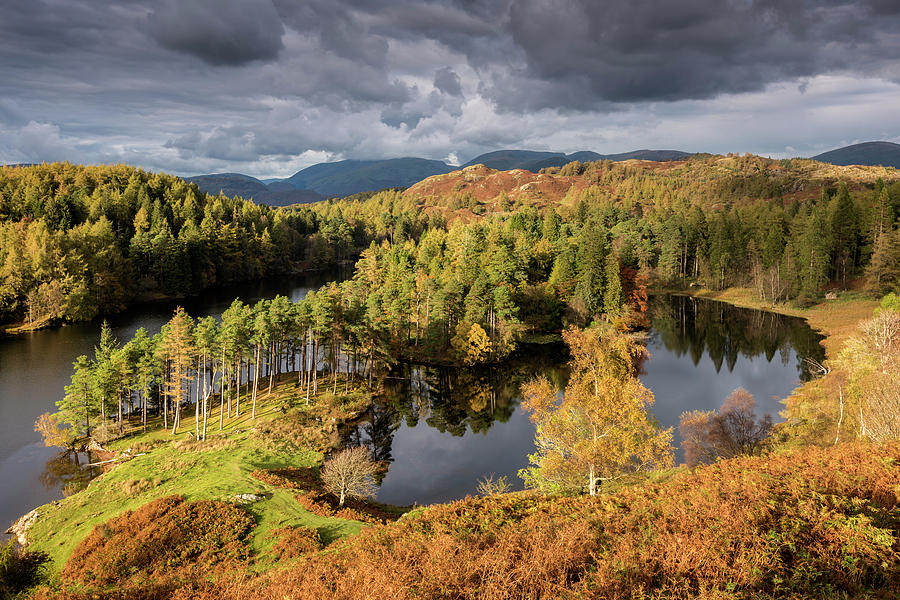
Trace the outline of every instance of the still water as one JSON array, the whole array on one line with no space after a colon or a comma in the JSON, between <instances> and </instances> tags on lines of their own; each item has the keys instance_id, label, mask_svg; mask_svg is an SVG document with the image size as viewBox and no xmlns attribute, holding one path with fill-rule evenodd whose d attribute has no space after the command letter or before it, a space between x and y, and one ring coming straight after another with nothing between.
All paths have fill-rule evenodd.
<instances>
[{"instance_id":1,"label":"still water","mask_svg":"<svg viewBox=\"0 0 900 600\"><path fill-rule=\"evenodd\" d=\"M64 386L70 382L73 361L81 354L91 355L99 339L100 322L91 322L52 329L42 330L18 336L0 337L0 542L5 538L3 532L10 523L33 508L62 497L62 488L69 478L81 475L71 460L59 455L58 449L45 447L33 427L36 418L46 412L56 412L55 403L64 395ZM307 292L335 279L335 273L321 273L286 278L276 282L260 282L216 290L179 302L163 302L144 305L107 318L116 338L122 342L128 341L139 327L145 327L152 336L171 318L175 305L181 305L194 317L210 315L219 317L236 297L247 303L281 294L297 300L305 296Z\"/></svg>"},{"instance_id":2,"label":"still water","mask_svg":"<svg viewBox=\"0 0 900 600\"><path fill-rule=\"evenodd\" d=\"M453 500L475 492L478 480L491 474L506 477L516 490L522 487L516 472L527 465L527 455L534 452L534 427L520 407L519 384L540 372L562 389L566 384L565 347L561 345L525 348L510 364L495 368L456 370L409 367L390 384L386 396L352 435L350 442L369 445L377 459L389 461L390 467L380 487L377 499L391 504L424 504ZM641 379L657 398L651 411L662 427L676 427L682 411L717 409L734 389L742 386L755 396L758 415L772 414L778 422L783 400L800 382L810 377L805 358L824 359L821 337L802 320L766 312L733 307L720 302L677 296L653 297L650 307L651 329L647 344L651 358L643 363ZM675 461L683 461L683 452L678 448ZM674 444L680 446L676 428Z\"/></svg>"},{"instance_id":3,"label":"still water","mask_svg":"<svg viewBox=\"0 0 900 600\"><path fill-rule=\"evenodd\" d=\"M378 493L379 501L400 504L424 504L455 499L474 492L479 479L494 472L520 487L516 472L527 464L527 455L533 451L534 427L519 408L521 383L541 372L561 388L566 384L565 348L561 344L526 347L501 367L453 370L406 366L386 381L387 393L351 435L351 443L369 444L376 457L391 464ZM676 425L682 411L694 409L716 409L736 387L745 387L756 397L758 412L776 414L783 408L780 402L807 374L804 357L822 358L821 338L801 320L687 297L664 296L651 299L650 359L643 364L642 380L657 396L652 412L663 427ZM53 410L71 376L71 364L79 354L90 354L99 337L99 323L88 323L0 339L0 537L7 524L34 507L62 497L62 486L79 472L68 458L60 458L56 449L44 448L32 425L40 414ZM281 293L295 300L336 277L322 274L220 290L181 303L193 316L220 315L236 296L249 303ZM154 334L171 316L175 302L142 306L108 319L118 340L126 341L139 326Z\"/></svg>"}]
</instances>

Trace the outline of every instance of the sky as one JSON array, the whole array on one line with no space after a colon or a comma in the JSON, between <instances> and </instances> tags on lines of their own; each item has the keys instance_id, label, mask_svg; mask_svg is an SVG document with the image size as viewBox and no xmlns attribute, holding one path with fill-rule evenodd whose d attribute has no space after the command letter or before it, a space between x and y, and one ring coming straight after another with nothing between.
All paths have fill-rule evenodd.
<instances>
[{"instance_id":1,"label":"sky","mask_svg":"<svg viewBox=\"0 0 900 600\"><path fill-rule=\"evenodd\" d=\"M484 152L506 148L613 153L645 148L721 153L746 152L776 157L807 156L852 143L875 140L900 141L900 0L655 0L26 0L0 0L0 164L66 160L79 163L126 163L181 175L235 171L259 177L284 177L321 161L418 156L460 164Z\"/></svg>"}]
</instances>

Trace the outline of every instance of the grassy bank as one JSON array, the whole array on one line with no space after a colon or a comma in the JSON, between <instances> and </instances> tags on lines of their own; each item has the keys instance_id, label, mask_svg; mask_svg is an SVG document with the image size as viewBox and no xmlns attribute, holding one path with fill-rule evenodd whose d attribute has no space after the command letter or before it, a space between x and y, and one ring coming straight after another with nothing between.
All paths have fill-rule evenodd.
<instances>
[{"instance_id":1,"label":"grassy bank","mask_svg":"<svg viewBox=\"0 0 900 600\"><path fill-rule=\"evenodd\" d=\"M307 406L305 394L294 380L280 382L269 396L261 392L255 420L251 419L249 402L244 402L242 416L227 418L220 431L218 404L209 416L207 442L197 442L194 437L195 426L193 411L185 414L176 436L162 429L159 422L151 423L148 433L134 432L108 445L111 450L126 451L134 457L117 465L92 481L87 488L54 504L39 507L40 516L29 533L30 549L45 551L51 556L51 572L58 573L76 546L98 525L129 510L134 510L152 500L177 494L188 500L216 500L235 502L237 494L255 494L263 499L244 505L257 522L250 535L250 549L264 559L274 542L272 532L282 527L297 526L315 529L325 543L359 531L361 523L338 518L321 517L306 510L295 500L293 491L268 484L251 475L254 471L319 466L324 452L338 441L337 426L364 411L371 403L371 393L362 389L352 389L346 394L331 395L330 389L312 398Z\"/></svg>"},{"instance_id":2,"label":"grassy bank","mask_svg":"<svg viewBox=\"0 0 900 600\"><path fill-rule=\"evenodd\" d=\"M807 308L801 308L791 303L773 304L760 301L753 290L748 288L734 288L718 291L702 289L687 290L658 290L658 293L671 293L726 302L736 306L768 311L805 319L811 327L824 336L822 341L826 354L826 362L835 360L849 337L856 332L860 323L871 317L879 302L860 292L850 291L838 293L837 299L824 301ZM784 400L785 408L781 414L786 421L778 426L779 443L788 446L835 443L837 428L841 374L835 371L830 371L822 377L804 383L798 387Z\"/></svg>"},{"instance_id":3,"label":"grassy bank","mask_svg":"<svg viewBox=\"0 0 900 600\"><path fill-rule=\"evenodd\" d=\"M145 580L122 595L89 589L39 596L43 599L70 600L137 598L144 600L282 600L286 598L387 599L453 598L458 599L563 598L752 600L762 598L895 598L900 576L898 496L900 445L855 443L828 448L804 448L762 457L741 457L680 473L659 484L652 482L597 496L557 497L524 492L484 498L471 498L418 511L396 523L369 529L322 552L310 552L267 573L246 575L240 568L181 584L179 589L159 589L155 579Z\"/></svg>"}]
</instances>

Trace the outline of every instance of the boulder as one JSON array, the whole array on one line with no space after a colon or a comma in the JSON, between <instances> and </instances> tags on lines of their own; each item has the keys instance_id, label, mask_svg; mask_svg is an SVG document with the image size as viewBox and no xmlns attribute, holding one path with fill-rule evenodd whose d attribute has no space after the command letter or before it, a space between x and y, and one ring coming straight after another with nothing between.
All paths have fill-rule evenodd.
<instances>
[{"instance_id":1,"label":"boulder","mask_svg":"<svg viewBox=\"0 0 900 600\"><path fill-rule=\"evenodd\" d=\"M36 508L21 517L4 532L9 535L13 535L21 546L27 546L28 542L27 537L28 532L40 515Z\"/></svg>"}]
</instances>

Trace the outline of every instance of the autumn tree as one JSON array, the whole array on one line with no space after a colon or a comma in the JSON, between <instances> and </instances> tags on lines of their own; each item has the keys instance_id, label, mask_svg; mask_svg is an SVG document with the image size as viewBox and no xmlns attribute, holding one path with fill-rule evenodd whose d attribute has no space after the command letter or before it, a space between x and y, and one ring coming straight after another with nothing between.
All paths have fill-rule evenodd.
<instances>
[{"instance_id":1,"label":"autumn tree","mask_svg":"<svg viewBox=\"0 0 900 600\"><path fill-rule=\"evenodd\" d=\"M738 388L727 397L718 411L691 411L683 413L680 419L679 432L682 437L686 463L691 467L701 464L709 464L720 458L730 458L740 455L757 455L762 452L766 439L774 426L770 414L757 419L755 412L755 399L745 388Z\"/></svg>"},{"instance_id":2,"label":"autumn tree","mask_svg":"<svg viewBox=\"0 0 900 600\"><path fill-rule=\"evenodd\" d=\"M632 338L611 329L591 328L583 330L572 328L563 333L571 354L569 382L561 396L549 380L541 375L523 386L524 407L537 427L535 442L538 451L529 457L531 466L519 472L529 487L550 491L587 491L594 496L602 482L630 473L673 465L671 429L661 430L647 411L654 400L652 393L637 379L635 364L645 351Z\"/></svg>"},{"instance_id":3,"label":"autumn tree","mask_svg":"<svg viewBox=\"0 0 900 600\"><path fill-rule=\"evenodd\" d=\"M55 446L71 450L77 440L71 428L65 426L60 420L58 416L48 413L42 413L35 422L34 426L34 430L41 434L43 440L46 446L50 447Z\"/></svg>"},{"instance_id":4,"label":"autumn tree","mask_svg":"<svg viewBox=\"0 0 900 600\"><path fill-rule=\"evenodd\" d=\"M482 327L477 323L461 322L456 329L456 334L451 341L451 345L464 364L471 365L483 361L489 354L491 346L489 337Z\"/></svg>"},{"instance_id":5,"label":"autumn tree","mask_svg":"<svg viewBox=\"0 0 900 600\"><path fill-rule=\"evenodd\" d=\"M162 336L160 350L167 362L167 373L166 386L164 392L171 404L173 411L173 419L172 434L176 434L181 418L181 401L189 398L187 392L189 388L191 379L190 369L192 365L194 352L193 327L193 320L181 307L177 307L174 315L167 324Z\"/></svg>"},{"instance_id":6,"label":"autumn tree","mask_svg":"<svg viewBox=\"0 0 900 600\"><path fill-rule=\"evenodd\" d=\"M369 451L366 447L358 446L342 450L326 461L321 471L321 476L324 488L329 492L338 497L340 507L344 504L347 497L356 498L369 498L375 495L377 488L375 480L379 464L371 459Z\"/></svg>"}]
</instances>

